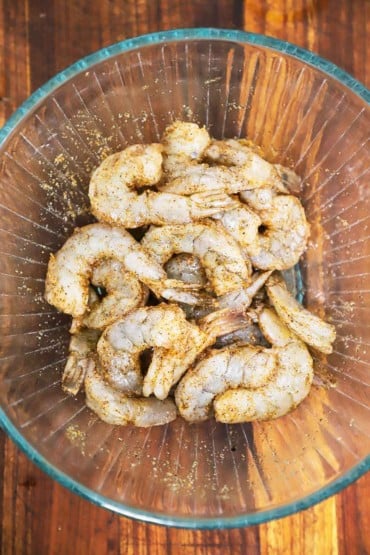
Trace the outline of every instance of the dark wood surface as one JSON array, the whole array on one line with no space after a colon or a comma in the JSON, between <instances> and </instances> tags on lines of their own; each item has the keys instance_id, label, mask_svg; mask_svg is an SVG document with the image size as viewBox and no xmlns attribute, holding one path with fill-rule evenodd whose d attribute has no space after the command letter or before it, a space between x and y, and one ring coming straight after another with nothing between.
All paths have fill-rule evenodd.
<instances>
[{"instance_id":1,"label":"dark wood surface","mask_svg":"<svg viewBox=\"0 0 370 555\"><path fill-rule=\"evenodd\" d=\"M101 47L134 35L177 27L209 26L244 29L281 38L310 49L329 59L369 86L369 44L366 40L370 24L370 2L365 0L63 0L0 0L0 125L31 92L60 70L81 57ZM228 531L188 531L141 524L105 511L74 495L51 480L23 455L4 434L0 432L0 554L54 555L75 554L151 554L217 555L292 554L307 555L370 554L370 475L365 476L339 494L312 508L287 518L254 527Z\"/></svg>"}]
</instances>

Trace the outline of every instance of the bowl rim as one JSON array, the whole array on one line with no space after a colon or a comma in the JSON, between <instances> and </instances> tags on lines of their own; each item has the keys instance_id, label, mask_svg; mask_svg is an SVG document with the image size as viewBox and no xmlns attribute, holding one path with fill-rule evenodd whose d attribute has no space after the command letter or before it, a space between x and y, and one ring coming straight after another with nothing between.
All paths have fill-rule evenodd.
<instances>
[{"instance_id":1,"label":"bowl rim","mask_svg":"<svg viewBox=\"0 0 370 555\"><path fill-rule=\"evenodd\" d=\"M60 72L31 94L4 124L0 131L0 147L25 116L51 93L67 81L81 72L88 70L94 65L118 54L149 45L174 41L197 40L216 40L250 44L265 47L293 57L310 65L333 78L369 104L370 100L370 91L348 73L329 61L307 50L288 42L264 35L236 30L199 27L201 28L176 29L147 34L124 40L99 50L79 60ZM251 514L242 514L232 517L193 518L189 517L174 517L170 515L142 510L110 499L84 486L50 463L21 434L1 407L0 409L0 425L20 449L42 470L64 487L99 506L127 517L150 523L190 529L209 529L234 528L255 525L292 514L309 507L337 493L364 474L370 469L370 454L345 473L325 486L299 500L281 506Z\"/></svg>"}]
</instances>

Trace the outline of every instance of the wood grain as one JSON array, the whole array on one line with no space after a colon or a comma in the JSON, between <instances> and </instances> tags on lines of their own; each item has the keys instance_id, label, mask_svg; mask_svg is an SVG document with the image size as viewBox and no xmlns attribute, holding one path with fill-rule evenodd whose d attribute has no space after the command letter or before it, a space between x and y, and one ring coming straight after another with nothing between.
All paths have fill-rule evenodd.
<instances>
[{"instance_id":1,"label":"wood grain","mask_svg":"<svg viewBox=\"0 0 370 555\"><path fill-rule=\"evenodd\" d=\"M316 52L344 68L369 86L369 51L370 3L366 0L185 0L29 0L0 0L0 125L31 92L53 75L77 59L101 47L134 35L177 27L211 26L242 29L266 34L290 41ZM147 555L168 554L196 555L213 554L252 555L256 554L345 555L370 553L370 475L366 476L339 494L301 513L256 527L225 531L192 531L172 529L139 523L103 510L76 496L55 483L30 462L4 434L0 432L0 493L2 500L0 507L0 541L2 555L19 554L31 555L98 554Z\"/></svg>"}]
</instances>

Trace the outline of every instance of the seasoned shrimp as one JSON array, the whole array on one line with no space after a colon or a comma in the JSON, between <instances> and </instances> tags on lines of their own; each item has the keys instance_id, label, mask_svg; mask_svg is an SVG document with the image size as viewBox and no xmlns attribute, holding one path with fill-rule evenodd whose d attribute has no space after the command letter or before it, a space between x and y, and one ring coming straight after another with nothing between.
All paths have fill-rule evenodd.
<instances>
[{"instance_id":1,"label":"seasoned shrimp","mask_svg":"<svg viewBox=\"0 0 370 555\"><path fill-rule=\"evenodd\" d=\"M256 272L252 275L251 282L248 286L241 289L237 289L216 298L211 293L206 275L199 259L193 255L185 254L173 256L165 266L167 273L170 278L179 279L188 283L196 284L203 288L203 294L199 294L199 300L200 304L188 305L183 303L181 306L188 318L198 320L213 312L217 309L229 309L234 308L240 311L246 310L250 305L260 289L262 288L272 271L261 272L261 273Z\"/></svg>"},{"instance_id":2,"label":"seasoned shrimp","mask_svg":"<svg viewBox=\"0 0 370 555\"><path fill-rule=\"evenodd\" d=\"M174 254L187 253L197 256L202 263L211 286L217 295L222 295L231 291L245 287L250 281L251 269L244 257L238 244L222 227L208 221L203 223L167 226L161 228L151 227L140 242L160 264L164 265Z\"/></svg>"},{"instance_id":3,"label":"seasoned shrimp","mask_svg":"<svg viewBox=\"0 0 370 555\"><path fill-rule=\"evenodd\" d=\"M251 170L250 160L245 164L233 167L223 166L211 166L205 163L199 163L210 142L210 137L207 131L193 123L177 121L166 128L162 139L164 147L164 167L167 180L158 187L162 192L189 195L204 193L213 191L231 194L250 188L259 187L260 183L256 180L251 181L249 178ZM262 158L261 164L267 164Z\"/></svg>"},{"instance_id":4,"label":"seasoned shrimp","mask_svg":"<svg viewBox=\"0 0 370 555\"><path fill-rule=\"evenodd\" d=\"M217 299L217 305L221 308L239 308L241 310L247 309L250 305L258 292L263 286L268 278L271 274L271 270L266 272L254 273L249 286L240 289L236 289L222 296Z\"/></svg>"},{"instance_id":5,"label":"seasoned shrimp","mask_svg":"<svg viewBox=\"0 0 370 555\"><path fill-rule=\"evenodd\" d=\"M163 138L164 148L164 166L168 182L160 185L160 191L188 195L213 191L226 192L230 194L237 193L243 190L264 187L272 187L279 191L287 193L295 188L299 177L291 170L281 166L268 163L252 148L245 142L233 140L219 141L213 141L210 145L210 138L206 130L192 123L182 122L177 122L166 128ZM203 156L212 163L216 162L221 165L216 166L205 163L199 163Z\"/></svg>"},{"instance_id":6,"label":"seasoned shrimp","mask_svg":"<svg viewBox=\"0 0 370 555\"><path fill-rule=\"evenodd\" d=\"M247 206L241 203L237 206L229 211L224 211L212 216L212 219L219 221L227 231L239 244L244 252L250 245L254 245L258 238L259 228L262 223L260 217Z\"/></svg>"},{"instance_id":7,"label":"seasoned shrimp","mask_svg":"<svg viewBox=\"0 0 370 555\"><path fill-rule=\"evenodd\" d=\"M264 308L260 314L259 321L262 332L272 344L272 348L252 346L234 346L208 352L198 364L186 373L176 389L175 398L180 414L187 420L192 422L208 419L214 411L216 420L227 423L245 422L260 419L269 419L281 416L291 410L306 397L310 389L313 376L312 359L305 345L285 327L273 310Z\"/></svg>"},{"instance_id":8,"label":"seasoned shrimp","mask_svg":"<svg viewBox=\"0 0 370 555\"><path fill-rule=\"evenodd\" d=\"M127 425L131 424L140 427L147 427L165 424L172 421L176 418L176 407L174 403L170 398L163 401L153 398L134 397L126 395L107 384L103 377L97 364L93 364L89 366L86 375L84 385L86 397L86 404L100 419L109 424L116 425Z\"/></svg>"},{"instance_id":9,"label":"seasoned shrimp","mask_svg":"<svg viewBox=\"0 0 370 555\"><path fill-rule=\"evenodd\" d=\"M235 311L225 310L207 317L200 327L190 323L186 320L185 315L177 305L162 305L155 306L138 309L106 329L99 341L97 350L104 373L106 379L110 385L124 392L133 392L147 396L153 393L160 399L166 398L172 386L176 383L202 350L214 342L217 335L237 329L246 323L244 314ZM140 353L149 348L153 348L153 356L146 375L144 381L140 369Z\"/></svg>"},{"instance_id":10,"label":"seasoned shrimp","mask_svg":"<svg viewBox=\"0 0 370 555\"><path fill-rule=\"evenodd\" d=\"M174 123L166 127L162 138L164 159L163 164L165 170L167 174L174 175L180 166L188 163L192 161L199 161L202 157L211 140L210 136L207 130L194 123L188 122L175 121Z\"/></svg>"},{"instance_id":11,"label":"seasoned shrimp","mask_svg":"<svg viewBox=\"0 0 370 555\"><path fill-rule=\"evenodd\" d=\"M148 290L133 274L127 271L122 263L116 260L103 260L92 268L91 282L94 286L103 287L107 293L101 300L96 294L94 299L89 299L87 311L83 316L77 319L79 327L85 327L95 329L103 329L115 321L121 318L127 313L133 309L144 305L148 297Z\"/></svg>"},{"instance_id":12,"label":"seasoned shrimp","mask_svg":"<svg viewBox=\"0 0 370 555\"><path fill-rule=\"evenodd\" d=\"M249 319L245 316L243 311L239 311L230 309L223 309L208 315L197 322L198 327L194 326L193 331L183 338L183 344L173 350L170 357L168 351L157 349L153 357L152 362L144 379L143 393L146 397L153 393L157 398L162 399L167 397L172 386L176 384L189 367L193 364L195 360L204 350L215 342L217 337L223 334L232 332L245 326Z\"/></svg>"},{"instance_id":13,"label":"seasoned shrimp","mask_svg":"<svg viewBox=\"0 0 370 555\"><path fill-rule=\"evenodd\" d=\"M291 195L274 195L269 198L266 208L261 209L260 198L254 203L255 198L243 196L260 218L261 224L255 241L244 245L244 250L250 258L254 267L265 270L272 269L284 270L295 265L306 248L309 232L309 227L303 207L298 199Z\"/></svg>"},{"instance_id":14,"label":"seasoned shrimp","mask_svg":"<svg viewBox=\"0 0 370 555\"><path fill-rule=\"evenodd\" d=\"M266 289L270 300L280 317L291 331L295 333L301 340L318 350L326 354L330 354L333 350L332 343L334 342L336 335L335 327L310 312L297 302L295 298L290 294L282 277L277 274L273 274L268 280L266 284Z\"/></svg>"},{"instance_id":15,"label":"seasoned shrimp","mask_svg":"<svg viewBox=\"0 0 370 555\"><path fill-rule=\"evenodd\" d=\"M204 152L205 158L212 162L216 162L228 166L243 166L249 168L249 178L251 182L257 182L259 186L271 188L282 193L288 193L296 190L300 188L301 180L299 176L291 169L278 164L272 164L266 161L257 151L256 147L251 146L248 142L243 139L240 140L229 139L222 141L214 140Z\"/></svg>"},{"instance_id":16,"label":"seasoned shrimp","mask_svg":"<svg viewBox=\"0 0 370 555\"><path fill-rule=\"evenodd\" d=\"M69 354L62 378L62 387L65 392L72 395L76 395L82 386L86 373L89 367L94 364L92 356L96 351L97 344L100 334L99 330L85 329L73 335L72 335L69 346Z\"/></svg>"},{"instance_id":17,"label":"seasoned shrimp","mask_svg":"<svg viewBox=\"0 0 370 555\"><path fill-rule=\"evenodd\" d=\"M162 176L162 147L159 143L149 145L133 145L106 158L103 162L94 172L91 178L89 189L89 194L92 212L98 220L129 228L133 228L150 224L187 223L198 220L211 215L221 210L234 206L235 202L223 193L208 193L194 195L188 198L177 194L169 194L146 189L139 195L137 188L152 186L158 183Z\"/></svg>"},{"instance_id":18,"label":"seasoned shrimp","mask_svg":"<svg viewBox=\"0 0 370 555\"><path fill-rule=\"evenodd\" d=\"M168 360L176 360L184 366L184 372L187 367L186 355L188 347L197 342L200 332L198 328L187 321L181 309L175 305L161 305L140 308L132 312L123 319L106 328L99 341L97 349L101 364L107 380L112 386L125 392L134 392L141 395L143 380L140 367L140 356L143 351L150 348L154 349L153 358L148 370L149 378L153 372L152 367L157 369L165 366ZM149 394L146 389L145 394Z\"/></svg>"},{"instance_id":19,"label":"seasoned shrimp","mask_svg":"<svg viewBox=\"0 0 370 555\"><path fill-rule=\"evenodd\" d=\"M89 294L89 286L95 265L102 260L113 259L118 261L138 279L152 289L156 295L189 303L196 302L191 292L183 289L194 287L179 281L169 279L161 265L125 230L111 227L107 224L90 224L75 231L58 252L50 257L46 279L45 299L61 311L76 317L84 316L88 308Z\"/></svg>"},{"instance_id":20,"label":"seasoned shrimp","mask_svg":"<svg viewBox=\"0 0 370 555\"><path fill-rule=\"evenodd\" d=\"M192 369L187 372L177 387L175 394L175 400L181 416L186 420L192 422L205 420L212 416L212 405L216 396L231 388L235 388L241 385L257 388L263 386L275 369L276 362L273 352L265 352L263 347L237 345L217 350L210 350L200 362Z\"/></svg>"}]
</instances>

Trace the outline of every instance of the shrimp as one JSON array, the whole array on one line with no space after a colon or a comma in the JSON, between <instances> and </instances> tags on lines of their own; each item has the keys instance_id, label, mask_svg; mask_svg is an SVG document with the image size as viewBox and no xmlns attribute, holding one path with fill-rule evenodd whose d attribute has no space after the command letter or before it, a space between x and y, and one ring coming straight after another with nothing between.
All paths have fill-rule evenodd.
<instances>
[{"instance_id":1,"label":"shrimp","mask_svg":"<svg viewBox=\"0 0 370 555\"><path fill-rule=\"evenodd\" d=\"M62 387L65 392L71 395L76 395L82 386L87 371L90 366L94 364L92 356L95 352L100 333L98 330L85 329L73 335L72 335L69 346L69 354L62 378Z\"/></svg>"},{"instance_id":2,"label":"shrimp","mask_svg":"<svg viewBox=\"0 0 370 555\"><path fill-rule=\"evenodd\" d=\"M252 198L248 196L248 203L260 218L261 224L255 241L243 245L244 251L249 257L254 267L265 270L272 269L283 270L295 266L306 247L310 229L305 214L303 207L298 199L291 195L272 195L269 199L266 208L260 209L260 196L254 205Z\"/></svg>"},{"instance_id":3,"label":"shrimp","mask_svg":"<svg viewBox=\"0 0 370 555\"><path fill-rule=\"evenodd\" d=\"M223 349L209 351L181 380L175 392L175 399L181 416L191 422L204 420L215 414L216 420L227 423L234 423L275 418L284 414L291 410L306 397L310 389L313 377L313 366L312 359L305 345L285 327L273 310L264 308L259 315L259 323L264 336L273 344L272 348L248 345L227 347Z\"/></svg>"},{"instance_id":4,"label":"shrimp","mask_svg":"<svg viewBox=\"0 0 370 555\"><path fill-rule=\"evenodd\" d=\"M130 424L141 427L147 427L166 424L176 419L176 407L174 403L170 398L163 401L153 398L134 397L126 395L107 384L101 374L99 366L95 363L88 367L84 383L86 398L86 404L100 419L109 424L114 425L128 425Z\"/></svg>"},{"instance_id":5,"label":"shrimp","mask_svg":"<svg viewBox=\"0 0 370 555\"><path fill-rule=\"evenodd\" d=\"M167 126L162 137L164 158L163 165L166 172L173 175L183 163L189 163L189 161L199 161L202 157L204 152L211 142L210 136L207 130L194 123L188 122L175 121L172 125Z\"/></svg>"},{"instance_id":6,"label":"shrimp","mask_svg":"<svg viewBox=\"0 0 370 555\"><path fill-rule=\"evenodd\" d=\"M249 179L263 187L269 187L282 193L286 193L299 190L301 183L300 177L292 170L279 164L272 164L268 162L261 156L256 147L249 142L243 139L239 140L230 139L222 141L213 140L204 153L205 158L212 162L222 164L228 166L243 166L249 168Z\"/></svg>"},{"instance_id":7,"label":"shrimp","mask_svg":"<svg viewBox=\"0 0 370 555\"><path fill-rule=\"evenodd\" d=\"M245 205L240 202L238 206L228 211L224 211L212 216L211 218L217 221L219 221L226 230L239 244L244 252L250 245L254 245L258 238L259 228L261 224L261 219L258 215ZM247 251L244 256L248 257Z\"/></svg>"},{"instance_id":8,"label":"shrimp","mask_svg":"<svg viewBox=\"0 0 370 555\"><path fill-rule=\"evenodd\" d=\"M178 306L162 304L138 309L106 329L99 340L97 349L100 361L106 380L111 386L124 392L132 392L148 396L153 393L160 399L166 398L172 386L176 383L202 350L214 342L217 334L223 333L237 329L246 322L244 314L234 311L222 311L205 319L201 328L187 321L183 312ZM147 348L153 348L153 355L144 381L140 369L140 354Z\"/></svg>"},{"instance_id":9,"label":"shrimp","mask_svg":"<svg viewBox=\"0 0 370 555\"><path fill-rule=\"evenodd\" d=\"M238 244L223 228L209 221L203 223L166 226L162 228L151 227L140 242L160 264L164 265L174 254L187 253L197 256L201 262L211 286L217 295L222 295L231 291L245 287L250 282L251 268L248 262L244 257Z\"/></svg>"},{"instance_id":10,"label":"shrimp","mask_svg":"<svg viewBox=\"0 0 370 555\"><path fill-rule=\"evenodd\" d=\"M133 274L127 271L122 263L116 260L111 259L109 260L103 260L92 268L91 283L98 287L103 287L107 293L101 300L97 294L91 300L91 292L86 313L82 316L74 320L74 326L85 327L95 329L103 329L115 321L121 318L127 313L133 309L144 305L148 297L148 290Z\"/></svg>"},{"instance_id":11,"label":"shrimp","mask_svg":"<svg viewBox=\"0 0 370 555\"><path fill-rule=\"evenodd\" d=\"M50 257L46 278L45 297L47 301L61 311L76 317L84 316L88 308L89 296L89 286L95 265L102 260L113 259L118 261L139 280L148 286L156 295L185 302L197 302L190 291L185 291L186 287L191 289L195 287L178 281L168 279L163 267L125 230L111 227L107 224L97 224L88 225L76 230L59 251Z\"/></svg>"},{"instance_id":12,"label":"shrimp","mask_svg":"<svg viewBox=\"0 0 370 555\"><path fill-rule=\"evenodd\" d=\"M138 195L138 188L157 185L162 176L162 147L159 143L149 145L131 145L124 150L107 157L92 175L89 187L89 194L92 212L98 220L129 228L134 228L150 224L161 225L171 223L187 223L198 220L235 205L235 201L222 193L201 193L188 198L180 195L163 193L147 189Z\"/></svg>"},{"instance_id":13,"label":"shrimp","mask_svg":"<svg viewBox=\"0 0 370 555\"><path fill-rule=\"evenodd\" d=\"M214 298L209 290L207 278L198 258L192 255L182 255L173 256L165 266L167 273L170 278L179 279L189 283L196 284L203 288L203 295L199 295L200 304L188 305L183 303L181 306L188 318L198 320L217 309L235 308L241 311L247 309L272 272L268 271L259 273L257 272L252 275L251 282L248 286L240 289L236 289L217 298Z\"/></svg>"},{"instance_id":14,"label":"shrimp","mask_svg":"<svg viewBox=\"0 0 370 555\"><path fill-rule=\"evenodd\" d=\"M326 354L330 354L333 350L332 343L334 342L336 335L335 327L310 312L297 302L295 298L290 294L282 277L274 273L268 280L266 284L267 294L277 313L291 331L295 333L301 340L318 350Z\"/></svg>"},{"instance_id":15,"label":"shrimp","mask_svg":"<svg viewBox=\"0 0 370 555\"><path fill-rule=\"evenodd\" d=\"M132 312L123 319L116 322L104 331L98 343L97 350L102 368L106 379L110 385L124 392L134 392L141 395L143 384L143 379L140 367L140 355L145 349L153 348L153 357L147 373L147 384L153 372L153 368L163 368L168 360L174 360L178 361L182 369L186 370L187 366L186 354L189 346L198 341L199 329L187 321L181 309L175 305L161 305L140 308ZM146 387L145 395L149 394Z\"/></svg>"},{"instance_id":16,"label":"shrimp","mask_svg":"<svg viewBox=\"0 0 370 555\"><path fill-rule=\"evenodd\" d=\"M144 379L143 393L146 397L153 393L157 398L162 399L167 397L172 386L176 384L189 367L193 364L195 360L204 350L215 342L216 338L222 334L232 332L245 326L248 321L242 310L223 309L212 313L198 321L192 333L183 338L183 345L181 349L174 349L170 357L168 352L157 350L153 357L152 362Z\"/></svg>"},{"instance_id":17,"label":"shrimp","mask_svg":"<svg viewBox=\"0 0 370 555\"><path fill-rule=\"evenodd\" d=\"M194 124L183 122L175 122L165 130L163 139L164 147L164 166L168 182L160 185L159 189L164 192L188 195L213 191L225 192L229 194L234 194L244 190L268 186L285 193L296 187L298 176L290 169L268 163L252 148L246 144L235 140L219 141L213 141L210 145L210 138L207 132ZM212 163L216 162L221 165L216 166L205 163L198 163L203 156ZM287 189L288 184L292 189Z\"/></svg>"},{"instance_id":18,"label":"shrimp","mask_svg":"<svg viewBox=\"0 0 370 555\"><path fill-rule=\"evenodd\" d=\"M240 310L246 310L251 304L258 291L261 289L273 271L257 272L253 274L250 285L241 289L232 291L222 296L217 299L217 305L221 308L235 308L239 307Z\"/></svg>"},{"instance_id":19,"label":"shrimp","mask_svg":"<svg viewBox=\"0 0 370 555\"><path fill-rule=\"evenodd\" d=\"M166 170L171 180L159 186L160 190L171 193L192 194L215 190L231 194L241 192L244 200L248 200L248 193L254 194L256 199L262 199L257 205L257 209L266 208L263 204L264 197L268 196L270 212L257 214L245 205L240 203L233 208L211 215L213 219L219 220L227 231L236 239L243 248L247 257L252 253L255 258L256 266L262 269L285 268L295 264L306 245L307 235L302 223L306 224L303 208L299 210L300 202L292 196L286 202L285 213L288 217L289 227L293 222L296 239L287 243L289 247L286 251L285 233L274 226L277 210L283 208L284 201L276 200L276 207L269 197L276 196L276 192L289 193L289 189L296 189L300 179L291 169L269 163L243 142L234 140L220 141L213 141L211 145L205 148L207 141L204 137L204 130L191 124L177 122L165 130L165 144L164 151L170 163L170 168ZM203 153L208 160L222 162L225 166L210 166L193 162L201 157ZM267 230L266 234L258 233L262 224ZM196 138L193 152L189 137ZM283 240L284 254L278 250ZM187 148L180 146L186 141ZM253 204L253 197L250 197L250 204Z\"/></svg>"}]
</instances>

